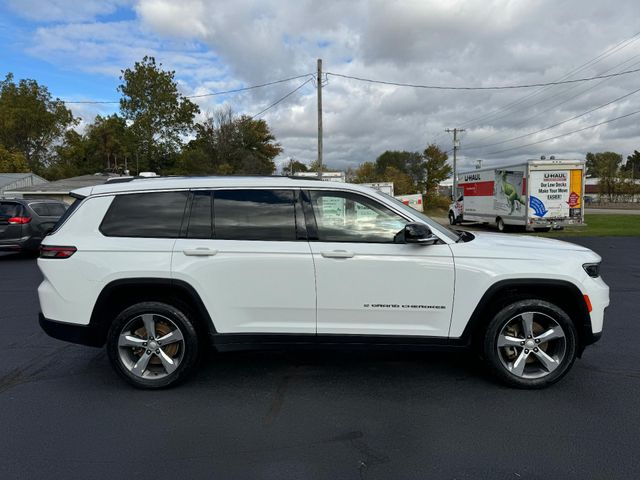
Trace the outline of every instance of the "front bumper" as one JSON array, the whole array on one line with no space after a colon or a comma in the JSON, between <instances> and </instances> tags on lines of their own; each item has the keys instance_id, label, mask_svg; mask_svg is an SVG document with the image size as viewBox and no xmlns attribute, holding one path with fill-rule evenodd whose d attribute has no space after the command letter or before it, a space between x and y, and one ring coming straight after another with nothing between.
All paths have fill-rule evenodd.
<instances>
[{"instance_id":1,"label":"front bumper","mask_svg":"<svg viewBox=\"0 0 640 480\"><path fill-rule=\"evenodd\" d=\"M39 314L39 323L42 329L51 337L73 343L96 347L102 347L104 344L104 334L92 325L82 325L56 321L46 318L41 311Z\"/></svg>"}]
</instances>

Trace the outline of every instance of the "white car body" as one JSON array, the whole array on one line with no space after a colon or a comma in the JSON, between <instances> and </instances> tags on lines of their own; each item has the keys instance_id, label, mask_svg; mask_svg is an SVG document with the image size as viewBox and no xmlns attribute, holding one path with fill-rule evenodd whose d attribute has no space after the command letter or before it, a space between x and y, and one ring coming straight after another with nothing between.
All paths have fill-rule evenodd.
<instances>
[{"instance_id":1,"label":"white car body","mask_svg":"<svg viewBox=\"0 0 640 480\"><path fill-rule=\"evenodd\" d=\"M48 320L88 326L100 292L111 282L131 278L171 278L189 283L202 299L219 333L275 333L403 335L456 338L461 336L474 310L490 287L502 281L531 279L561 281L572 285L591 300L591 332L597 334L602 331L603 313L609 301L608 288L600 278L590 278L581 265L600 262L600 257L589 249L561 241L477 232L473 241L457 243L434 223L428 224L440 241L437 245L256 241L106 237L100 233L99 226L115 195L134 191L233 188L292 188L344 190L370 197L402 215L407 221L424 222L424 218L391 202L375 190L351 184L329 185L316 182L275 177L264 179L147 179L88 188L74 192L86 198L60 229L45 239L47 244L76 246L77 253L65 260L39 258L38 264L45 278L38 290L43 314ZM212 249L216 255L185 255L186 250Z\"/></svg>"}]
</instances>

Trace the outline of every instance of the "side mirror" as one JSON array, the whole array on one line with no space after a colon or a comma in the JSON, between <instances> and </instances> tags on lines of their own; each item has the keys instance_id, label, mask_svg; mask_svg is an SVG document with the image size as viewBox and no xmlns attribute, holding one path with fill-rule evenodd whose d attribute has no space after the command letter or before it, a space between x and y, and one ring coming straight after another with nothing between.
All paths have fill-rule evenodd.
<instances>
[{"instance_id":1,"label":"side mirror","mask_svg":"<svg viewBox=\"0 0 640 480\"><path fill-rule=\"evenodd\" d=\"M404 239L405 243L412 243L422 245L431 245L437 243L438 237L433 234L427 225L420 223L408 223L403 230L404 234Z\"/></svg>"}]
</instances>

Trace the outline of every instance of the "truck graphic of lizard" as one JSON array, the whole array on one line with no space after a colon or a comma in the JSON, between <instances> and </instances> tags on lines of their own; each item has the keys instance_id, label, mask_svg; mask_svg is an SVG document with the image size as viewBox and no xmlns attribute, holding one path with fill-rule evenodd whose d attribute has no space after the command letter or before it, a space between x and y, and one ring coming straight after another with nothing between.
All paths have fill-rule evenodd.
<instances>
[{"instance_id":1,"label":"truck graphic of lizard","mask_svg":"<svg viewBox=\"0 0 640 480\"><path fill-rule=\"evenodd\" d=\"M525 202L524 198L518 193L516 188L512 184L507 181L507 176L508 172L506 170L500 172L502 180L502 190L510 206L510 210L509 214L511 215L515 208L517 201L524 206Z\"/></svg>"}]
</instances>

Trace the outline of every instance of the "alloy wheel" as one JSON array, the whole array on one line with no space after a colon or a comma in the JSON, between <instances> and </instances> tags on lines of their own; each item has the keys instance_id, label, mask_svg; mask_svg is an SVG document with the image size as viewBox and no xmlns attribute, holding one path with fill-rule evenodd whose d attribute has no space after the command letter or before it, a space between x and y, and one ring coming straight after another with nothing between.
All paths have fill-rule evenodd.
<instances>
[{"instance_id":1,"label":"alloy wheel","mask_svg":"<svg viewBox=\"0 0 640 480\"><path fill-rule=\"evenodd\" d=\"M166 377L175 371L183 360L185 349L184 336L176 324L168 318L162 315L151 313L146 313L134 317L124 326L118 337L118 355L123 366L131 373L137 377L149 380L160 379Z\"/></svg>"},{"instance_id":2,"label":"alloy wheel","mask_svg":"<svg viewBox=\"0 0 640 480\"><path fill-rule=\"evenodd\" d=\"M545 377L550 374L561 365L565 357L567 349L567 342L565 333L557 321L550 316L540 312L525 312L512 317L502 328L497 338L496 347L500 361L506 370L517 377L525 379L536 379Z\"/></svg>"}]
</instances>

